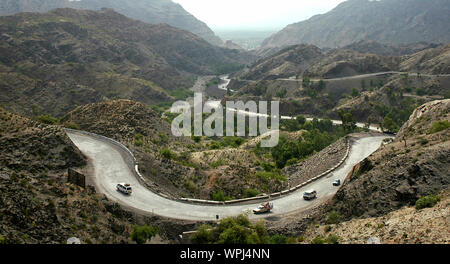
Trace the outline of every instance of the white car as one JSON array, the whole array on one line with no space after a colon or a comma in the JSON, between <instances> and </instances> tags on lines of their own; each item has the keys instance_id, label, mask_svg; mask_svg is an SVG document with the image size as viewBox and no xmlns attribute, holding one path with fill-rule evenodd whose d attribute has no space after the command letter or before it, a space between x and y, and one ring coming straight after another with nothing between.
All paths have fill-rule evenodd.
<instances>
[{"instance_id":1,"label":"white car","mask_svg":"<svg viewBox=\"0 0 450 264\"><path fill-rule=\"evenodd\" d=\"M126 183L121 183L117 184L117 189L118 191L123 193L129 195L132 193L132 188L130 184Z\"/></svg>"},{"instance_id":2,"label":"white car","mask_svg":"<svg viewBox=\"0 0 450 264\"><path fill-rule=\"evenodd\" d=\"M311 200L316 198L317 196L317 192L314 190L308 190L310 191L306 191L303 195L303 198L306 200Z\"/></svg>"}]
</instances>

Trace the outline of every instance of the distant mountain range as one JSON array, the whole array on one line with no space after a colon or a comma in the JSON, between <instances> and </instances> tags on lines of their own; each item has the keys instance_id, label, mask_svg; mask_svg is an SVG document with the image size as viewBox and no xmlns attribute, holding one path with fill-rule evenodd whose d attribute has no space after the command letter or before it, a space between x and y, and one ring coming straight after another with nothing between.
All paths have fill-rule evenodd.
<instances>
[{"instance_id":1,"label":"distant mountain range","mask_svg":"<svg viewBox=\"0 0 450 264\"><path fill-rule=\"evenodd\" d=\"M53 10L47 13L21 13L16 15L0 17L0 104L17 113L31 115L47 113L57 116L64 114L80 105L117 98L132 99L147 104L173 101L179 93L194 85L196 75L220 74L232 71L249 62L251 56L245 52L217 47L189 32L164 24L154 25L131 19L110 9L95 11L65 8Z\"/></svg>"},{"instance_id":2,"label":"distant mountain range","mask_svg":"<svg viewBox=\"0 0 450 264\"><path fill-rule=\"evenodd\" d=\"M175 3L170 0L0 0L0 16L9 15L24 12L46 12L56 8L69 8L99 10L102 8L111 8L120 13L134 19L153 24L166 23L174 27L180 28L191 32L203 38L212 44L221 46L223 44L222 40L214 34L214 33L204 22L200 21L190 14L180 5Z\"/></svg>"},{"instance_id":3,"label":"distant mountain range","mask_svg":"<svg viewBox=\"0 0 450 264\"><path fill-rule=\"evenodd\" d=\"M322 48L333 48L342 47L363 40L371 40L386 44L398 45L418 42L439 43L446 43L450 41L450 0L380 0L376 1L362 0L349 0L342 3L328 13L314 16L308 20L289 25L284 29L265 40L262 45L262 49L270 49L303 43L315 45Z\"/></svg>"}]
</instances>

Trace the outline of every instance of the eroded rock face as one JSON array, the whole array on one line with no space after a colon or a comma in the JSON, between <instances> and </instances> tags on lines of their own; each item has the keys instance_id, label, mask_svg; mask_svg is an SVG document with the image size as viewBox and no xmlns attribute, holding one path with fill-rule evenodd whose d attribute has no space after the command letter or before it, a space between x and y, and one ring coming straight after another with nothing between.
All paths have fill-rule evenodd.
<instances>
[{"instance_id":1,"label":"eroded rock face","mask_svg":"<svg viewBox=\"0 0 450 264\"><path fill-rule=\"evenodd\" d=\"M418 210L414 207L407 207L394 211L382 216L363 219L354 219L334 225L310 226L307 231L303 233L304 239L304 243L308 243L317 236L327 236L330 234L337 235L340 239L339 244L433 244L440 243L445 244L449 243L447 228L450 210L448 206L450 199L449 192L440 193L441 199L434 207Z\"/></svg>"},{"instance_id":2,"label":"eroded rock face","mask_svg":"<svg viewBox=\"0 0 450 264\"><path fill-rule=\"evenodd\" d=\"M448 158L450 154L450 132L448 128L434 133L430 132L430 127L436 122L450 119L450 100L443 100L428 103L416 109L410 119L402 128L396 139L392 143L385 145L362 163L370 162L373 167L369 170L361 168L366 166L360 166L361 170L356 170L340 191L336 195L331 204L335 211L339 211L345 218L373 216L383 215L406 205L413 205L418 198L448 189L450 184L450 162Z\"/></svg>"},{"instance_id":3,"label":"eroded rock face","mask_svg":"<svg viewBox=\"0 0 450 264\"><path fill-rule=\"evenodd\" d=\"M74 146L61 127L46 125L8 112L0 108L0 236L9 244L23 244L36 243L45 244L66 243L67 239L74 236L80 239L82 243L132 243L130 236L133 226L145 224L159 226L163 239L177 239L181 232L194 229L194 225L187 226L186 223L155 218L138 217L134 214L125 210L118 204L107 199L102 195L96 193L94 188L90 186L83 188L67 182L67 172L70 167L83 171L86 159L78 149Z\"/></svg>"},{"instance_id":4,"label":"eroded rock face","mask_svg":"<svg viewBox=\"0 0 450 264\"><path fill-rule=\"evenodd\" d=\"M449 41L449 22L446 18L449 11L448 2L444 0L422 1L423 0L367 1L353 0L342 3L326 14L314 16L308 20L292 24L265 40L262 45L263 50L274 47L280 47L302 43L307 43L329 48L342 47L361 40L372 40L390 44L399 44L420 42L425 40L436 43L445 43Z\"/></svg>"}]
</instances>

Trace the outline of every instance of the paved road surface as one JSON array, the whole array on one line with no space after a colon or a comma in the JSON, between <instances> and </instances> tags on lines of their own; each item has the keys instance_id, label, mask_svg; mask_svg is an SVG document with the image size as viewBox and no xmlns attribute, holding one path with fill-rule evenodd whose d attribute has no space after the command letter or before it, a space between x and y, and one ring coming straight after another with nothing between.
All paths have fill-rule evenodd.
<instances>
[{"instance_id":1,"label":"paved road surface","mask_svg":"<svg viewBox=\"0 0 450 264\"><path fill-rule=\"evenodd\" d=\"M67 132L71 139L85 155L91 159L94 170L92 177L98 191L104 194L110 199L128 207L170 218L189 220L215 220L216 215L222 217L233 216L247 212L258 206L260 202L254 204L240 205L228 205L212 206L190 204L164 198L154 193L140 184L133 172L124 160L118 148L108 141L77 132ZM250 218L258 218L283 214L294 211L307 209L322 202L326 199L331 197L337 192L338 188L331 185L335 178L344 180L352 167L378 149L385 137L379 136L359 139L353 144L348 158L344 164L333 173L290 194L273 201L274 208L271 214L257 216L250 214ZM129 196L124 195L115 190L118 182L129 182L133 188L133 194ZM319 198L309 202L302 200L301 194L308 189L315 189L318 193Z\"/></svg>"},{"instance_id":2,"label":"paved road surface","mask_svg":"<svg viewBox=\"0 0 450 264\"><path fill-rule=\"evenodd\" d=\"M335 78L331 78L327 79L323 78L322 79L314 78L309 79L312 81L321 81L319 80L328 81L332 81L347 80L364 78L380 76L384 75L403 74L407 74L410 76L417 76L417 73L398 72L396 71L390 71L386 72L382 72L365 74L351 76ZM445 77L449 77L450 75L450 74L442 74L438 75L428 74L420 74L421 76L426 77L434 77L438 76ZM292 77L290 78L280 78L276 80L289 81L301 81L298 79L296 79Z\"/></svg>"}]
</instances>

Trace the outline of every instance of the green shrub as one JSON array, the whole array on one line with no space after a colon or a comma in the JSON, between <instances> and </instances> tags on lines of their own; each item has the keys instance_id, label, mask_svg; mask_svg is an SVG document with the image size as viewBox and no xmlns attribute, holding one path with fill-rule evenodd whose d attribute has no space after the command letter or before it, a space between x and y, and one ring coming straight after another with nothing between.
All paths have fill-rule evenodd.
<instances>
[{"instance_id":1,"label":"green shrub","mask_svg":"<svg viewBox=\"0 0 450 264\"><path fill-rule=\"evenodd\" d=\"M422 88L418 88L416 89L416 93L418 96L422 96L426 94L425 90Z\"/></svg>"},{"instance_id":2,"label":"green shrub","mask_svg":"<svg viewBox=\"0 0 450 264\"><path fill-rule=\"evenodd\" d=\"M269 172L275 171L276 169L276 165L272 163L269 163L263 162L262 161L261 166L264 170L264 171Z\"/></svg>"},{"instance_id":3,"label":"green shrub","mask_svg":"<svg viewBox=\"0 0 450 264\"><path fill-rule=\"evenodd\" d=\"M247 141L244 138L240 137L223 137L223 138L220 143L221 147L229 147L236 148L240 146Z\"/></svg>"},{"instance_id":4,"label":"green shrub","mask_svg":"<svg viewBox=\"0 0 450 264\"><path fill-rule=\"evenodd\" d=\"M256 224L252 224L246 215L240 215L236 217L229 217L221 220L218 226L214 228L207 226L203 226L199 228L198 232L191 237L191 242L205 244L209 243L220 244L265 244L269 243L269 237L262 221Z\"/></svg>"},{"instance_id":5,"label":"green shrub","mask_svg":"<svg viewBox=\"0 0 450 264\"><path fill-rule=\"evenodd\" d=\"M352 91L352 97L357 97L361 94L360 93L359 89L355 88L353 88Z\"/></svg>"},{"instance_id":6,"label":"green shrub","mask_svg":"<svg viewBox=\"0 0 450 264\"><path fill-rule=\"evenodd\" d=\"M203 225L198 228L197 232L192 235L190 239L192 244L207 244L211 242L214 238L211 227L207 225Z\"/></svg>"},{"instance_id":7,"label":"green shrub","mask_svg":"<svg viewBox=\"0 0 450 264\"><path fill-rule=\"evenodd\" d=\"M334 142L343 135L343 132L331 133L327 130L334 130L331 120L325 120L319 121L314 119L313 122L307 122L303 125L303 129L309 130L304 132L299 140L294 140L290 139L285 136L280 136L279 143L277 146L271 149L271 154L278 168L284 168L289 160L294 159L303 159L308 157L314 153L322 150Z\"/></svg>"},{"instance_id":8,"label":"green shrub","mask_svg":"<svg viewBox=\"0 0 450 264\"><path fill-rule=\"evenodd\" d=\"M425 196L420 198L416 201L415 208L419 210L425 208L430 208L437 204L440 200L440 198L439 196L435 196L431 195L429 196Z\"/></svg>"},{"instance_id":9,"label":"green shrub","mask_svg":"<svg viewBox=\"0 0 450 264\"><path fill-rule=\"evenodd\" d=\"M164 144L168 143L169 141L169 137L165 134L162 133L158 134L159 139L160 137L160 142Z\"/></svg>"},{"instance_id":10,"label":"green shrub","mask_svg":"<svg viewBox=\"0 0 450 264\"><path fill-rule=\"evenodd\" d=\"M265 172L259 171L256 173L256 177L267 183L268 182L271 180L275 180L279 182L282 182L287 180L287 178L283 175L277 172Z\"/></svg>"},{"instance_id":11,"label":"green shrub","mask_svg":"<svg viewBox=\"0 0 450 264\"><path fill-rule=\"evenodd\" d=\"M192 140L197 143L199 143L201 141L202 137L198 136L192 136Z\"/></svg>"},{"instance_id":12,"label":"green shrub","mask_svg":"<svg viewBox=\"0 0 450 264\"><path fill-rule=\"evenodd\" d=\"M249 188L250 189L246 189L244 192L244 196L247 198L254 197L260 194L260 192L259 191L255 189Z\"/></svg>"},{"instance_id":13,"label":"green shrub","mask_svg":"<svg viewBox=\"0 0 450 264\"><path fill-rule=\"evenodd\" d=\"M172 152L169 148L163 148L160 152L161 155L165 158L171 160L176 159L177 156L176 153Z\"/></svg>"},{"instance_id":14,"label":"green shrub","mask_svg":"<svg viewBox=\"0 0 450 264\"><path fill-rule=\"evenodd\" d=\"M4 238L4 237L0 235L0 244L4 244L8 243L6 242L6 238Z\"/></svg>"},{"instance_id":15,"label":"green shrub","mask_svg":"<svg viewBox=\"0 0 450 264\"><path fill-rule=\"evenodd\" d=\"M287 237L283 235L275 235L271 237L270 236L269 243L272 244L286 244L287 242Z\"/></svg>"},{"instance_id":16,"label":"green shrub","mask_svg":"<svg viewBox=\"0 0 450 264\"><path fill-rule=\"evenodd\" d=\"M158 232L158 228L156 227L150 227L146 225L141 226L137 226L137 225L133 227L133 230L131 234L131 239L137 243L139 244L143 244L147 242L148 239L150 239L155 236Z\"/></svg>"},{"instance_id":17,"label":"green shrub","mask_svg":"<svg viewBox=\"0 0 450 264\"><path fill-rule=\"evenodd\" d=\"M193 97L194 96L194 92L186 88L182 88L175 91L170 91L168 92L170 96L174 97L177 100L184 100L189 97Z\"/></svg>"},{"instance_id":18,"label":"green shrub","mask_svg":"<svg viewBox=\"0 0 450 264\"><path fill-rule=\"evenodd\" d=\"M134 137L135 143L134 141L135 146L140 147L142 147L144 144L144 137L143 135L138 133L138 135L137 133Z\"/></svg>"},{"instance_id":19,"label":"green shrub","mask_svg":"<svg viewBox=\"0 0 450 264\"><path fill-rule=\"evenodd\" d=\"M311 240L311 244L325 244L326 240L321 236L317 236Z\"/></svg>"},{"instance_id":20,"label":"green shrub","mask_svg":"<svg viewBox=\"0 0 450 264\"><path fill-rule=\"evenodd\" d=\"M226 196L225 195L222 190L217 190L212 193L212 200L217 201L224 201L228 200Z\"/></svg>"},{"instance_id":21,"label":"green shrub","mask_svg":"<svg viewBox=\"0 0 450 264\"><path fill-rule=\"evenodd\" d=\"M336 224L340 222L341 217L339 213L335 211L333 211L329 213L326 221L327 224Z\"/></svg>"},{"instance_id":22,"label":"green shrub","mask_svg":"<svg viewBox=\"0 0 450 264\"><path fill-rule=\"evenodd\" d=\"M79 125L78 125L74 123L66 123L64 126L67 128L76 130L80 130L80 129Z\"/></svg>"},{"instance_id":23,"label":"green shrub","mask_svg":"<svg viewBox=\"0 0 450 264\"><path fill-rule=\"evenodd\" d=\"M333 234L331 234L326 238L326 242L329 244L338 244L340 239L342 239L338 236Z\"/></svg>"},{"instance_id":24,"label":"green shrub","mask_svg":"<svg viewBox=\"0 0 450 264\"><path fill-rule=\"evenodd\" d=\"M184 187L190 191L192 193L193 193L197 192L197 188L195 184L191 181L187 181L184 183Z\"/></svg>"},{"instance_id":25,"label":"green shrub","mask_svg":"<svg viewBox=\"0 0 450 264\"><path fill-rule=\"evenodd\" d=\"M444 93L444 98L446 99L450 99L450 91L448 91Z\"/></svg>"},{"instance_id":26,"label":"green shrub","mask_svg":"<svg viewBox=\"0 0 450 264\"><path fill-rule=\"evenodd\" d=\"M211 163L210 166L212 168L216 168L224 165L226 163L222 160L218 160L216 161Z\"/></svg>"},{"instance_id":27,"label":"green shrub","mask_svg":"<svg viewBox=\"0 0 450 264\"><path fill-rule=\"evenodd\" d=\"M301 125L305 124L306 121L306 117L302 115L298 115L296 118L297 122Z\"/></svg>"},{"instance_id":28,"label":"green shrub","mask_svg":"<svg viewBox=\"0 0 450 264\"><path fill-rule=\"evenodd\" d=\"M222 147L222 145L218 142L216 141L212 141L208 146L210 150L214 150L221 149Z\"/></svg>"},{"instance_id":29,"label":"green shrub","mask_svg":"<svg viewBox=\"0 0 450 264\"><path fill-rule=\"evenodd\" d=\"M296 164L300 161L296 158L291 158L293 159L289 159L286 163L286 166L291 166Z\"/></svg>"},{"instance_id":30,"label":"green shrub","mask_svg":"<svg viewBox=\"0 0 450 264\"><path fill-rule=\"evenodd\" d=\"M58 124L59 120L58 119L53 117L49 115L40 115L42 116L38 116L37 119L39 122L50 125L54 125Z\"/></svg>"},{"instance_id":31,"label":"green shrub","mask_svg":"<svg viewBox=\"0 0 450 264\"><path fill-rule=\"evenodd\" d=\"M450 122L447 120L442 120L440 121L434 122L429 130L429 134L433 134L447 129L450 128Z\"/></svg>"}]
</instances>

